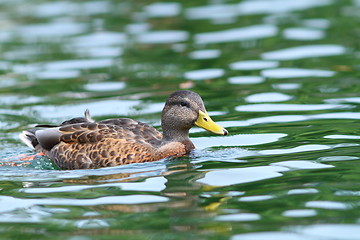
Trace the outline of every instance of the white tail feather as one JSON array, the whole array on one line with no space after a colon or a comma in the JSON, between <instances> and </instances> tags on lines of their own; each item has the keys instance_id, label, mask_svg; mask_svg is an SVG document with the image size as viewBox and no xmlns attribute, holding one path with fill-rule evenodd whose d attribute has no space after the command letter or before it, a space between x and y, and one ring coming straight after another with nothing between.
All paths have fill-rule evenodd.
<instances>
[{"instance_id":1,"label":"white tail feather","mask_svg":"<svg viewBox=\"0 0 360 240\"><path fill-rule=\"evenodd\" d=\"M95 122L91 117L89 109L86 109L84 114L86 119L87 119L87 121L91 122Z\"/></svg>"},{"instance_id":2,"label":"white tail feather","mask_svg":"<svg viewBox=\"0 0 360 240\"><path fill-rule=\"evenodd\" d=\"M23 132L19 134L20 141L21 139L23 143L24 142L29 148L30 146L30 148L35 150L34 146L32 145L31 141L27 135L29 134L33 134L27 131L21 131Z\"/></svg>"}]
</instances>

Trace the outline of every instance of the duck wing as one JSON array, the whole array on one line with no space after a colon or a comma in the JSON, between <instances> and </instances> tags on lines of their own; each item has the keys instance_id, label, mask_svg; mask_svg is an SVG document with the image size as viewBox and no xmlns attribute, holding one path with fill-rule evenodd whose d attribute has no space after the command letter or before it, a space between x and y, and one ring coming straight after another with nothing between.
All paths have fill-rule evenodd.
<instances>
[{"instance_id":1,"label":"duck wing","mask_svg":"<svg viewBox=\"0 0 360 240\"><path fill-rule=\"evenodd\" d=\"M161 145L161 134L149 125L129 119L112 119L94 123L80 123L57 127L58 128L50 128L39 130L34 133L39 145L39 149L52 159L54 163L62 169L94 168L112 166L138 162L153 161L158 159L153 155L159 145Z\"/></svg>"},{"instance_id":2,"label":"duck wing","mask_svg":"<svg viewBox=\"0 0 360 240\"><path fill-rule=\"evenodd\" d=\"M135 137L140 138L147 142L151 144L158 144L162 139L162 134L153 127L147 124L128 118L115 118L117 119L113 119L103 120L98 122L99 124L103 124L121 127L121 128L125 128L128 131L132 132L137 136Z\"/></svg>"},{"instance_id":3,"label":"duck wing","mask_svg":"<svg viewBox=\"0 0 360 240\"><path fill-rule=\"evenodd\" d=\"M120 119L114 119L106 120L94 123L85 123L73 124L65 126L61 126L53 130L47 129L36 132L36 136L40 135L38 139L41 145L42 144L41 131L45 131L45 135L49 136L50 135L59 142L84 144L98 142L105 138L110 139L124 139L142 141L155 145L161 143L162 134L152 127L147 124L130 119ZM57 141L49 141L53 143ZM45 148L49 150L49 147Z\"/></svg>"}]
</instances>

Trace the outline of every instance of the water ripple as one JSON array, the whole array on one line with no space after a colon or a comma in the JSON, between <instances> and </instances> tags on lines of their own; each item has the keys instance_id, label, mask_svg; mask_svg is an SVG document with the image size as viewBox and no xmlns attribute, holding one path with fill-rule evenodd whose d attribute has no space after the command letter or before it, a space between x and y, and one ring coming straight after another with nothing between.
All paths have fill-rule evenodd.
<instances>
[{"instance_id":1,"label":"water ripple","mask_svg":"<svg viewBox=\"0 0 360 240\"><path fill-rule=\"evenodd\" d=\"M264 0L259 0L255 1L246 1L242 2L238 5L240 13L243 15L260 14L267 14L282 13L286 12L303 10L316 7L325 6L330 4L333 2L330 0L319 0L315 1L311 0L293 1L283 0L274 0L270 1Z\"/></svg>"},{"instance_id":2,"label":"water ripple","mask_svg":"<svg viewBox=\"0 0 360 240\"><path fill-rule=\"evenodd\" d=\"M223 137L201 137L195 138L192 140L197 147L200 148L205 148L217 146L251 146L264 144L278 141L279 139L284 137L288 135L287 134L279 133L265 133L263 134L247 134L235 135Z\"/></svg>"},{"instance_id":3,"label":"water ripple","mask_svg":"<svg viewBox=\"0 0 360 240\"><path fill-rule=\"evenodd\" d=\"M34 73L30 74L30 75L35 77L37 79L67 79L76 78L81 76L81 72L77 70L50 70L46 71L38 71Z\"/></svg>"},{"instance_id":4,"label":"water ripple","mask_svg":"<svg viewBox=\"0 0 360 240\"><path fill-rule=\"evenodd\" d=\"M316 111L320 110L339 109L344 109L353 107L348 105L334 104L252 104L248 105L243 105L235 107L236 111L245 112L263 112L282 111Z\"/></svg>"},{"instance_id":5,"label":"water ripple","mask_svg":"<svg viewBox=\"0 0 360 240\"><path fill-rule=\"evenodd\" d=\"M357 224L316 224L308 226L298 227L297 227L295 231L302 234L306 235L305 239L309 239L310 235L312 239L338 239L355 240L359 240L360 232L359 225Z\"/></svg>"},{"instance_id":6,"label":"water ripple","mask_svg":"<svg viewBox=\"0 0 360 240\"><path fill-rule=\"evenodd\" d=\"M344 135L338 134L336 135L330 135L324 136L324 138L333 139L360 139L360 136L356 135Z\"/></svg>"},{"instance_id":7,"label":"water ripple","mask_svg":"<svg viewBox=\"0 0 360 240\"><path fill-rule=\"evenodd\" d=\"M29 199L31 198L24 199L16 198L8 196L0 196L0 212L7 212L15 210L15 209L31 207L35 205L40 205L79 206L91 206L109 204L140 204L145 203L164 202L168 201L168 197L140 194L135 195L117 196L108 196L91 199L81 199L59 198Z\"/></svg>"},{"instance_id":8,"label":"water ripple","mask_svg":"<svg viewBox=\"0 0 360 240\"><path fill-rule=\"evenodd\" d=\"M247 102L251 103L270 102L281 102L289 100L293 98L292 96L286 94L274 92L270 92L266 93L260 93L251 95L246 97L245 100Z\"/></svg>"},{"instance_id":9,"label":"water ripple","mask_svg":"<svg viewBox=\"0 0 360 240\"><path fill-rule=\"evenodd\" d=\"M312 209L291 209L293 210L288 210L283 212L282 215L286 217L301 218L305 217L309 217L316 216L317 215L317 211Z\"/></svg>"},{"instance_id":10,"label":"water ripple","mask_svg":"<svg viewBox=\"0 0 360 240\"><path fill-rule=\"evenodd\" d=\"M307 188L305 189L293 189L289 190L287 194L290 195L305 194L315 194L320 192L316 189L312 188Z\"/></svg>"},{"instance_id":11,"label":"water ripple","mask_svg":"<svg viewBox=\"0 0 360 240\"><path fill-rule=\"evenodd\" d=\"M155 18L162 17L173 17L179 15L181 10L181 6L179 3L173 2L156 2L158 3L153 3L149 5L148 5L144 8L145 12L145 14L149 17L157 17Z\"/></svg>"},{"instance_id":12,"label":"water ripple","mask_svg":"<svg viewBox=\"0 0 360 240\"><path fill-rule=\"evenodd\" d=\"M265 79L263 77L259 76L233 76L235 77L230 77L228 78L228 82L232 84L258 84L264 82Z\"/></svg>"},{"instance_id":13,"label":"water ripple","mask_svg":"<svg viewBox=\"0 0 360 240\"><path fill-rule=\"evenodd\" d=\"M314 144L308 144L306 145L298 146L293 148L283 149L275 149L265 150L259 151L260 154L269 155L286 154L303 152L312 151L316 151L330 149L331 147L326 145Z\"/></svg>"},{"instance_id":14,"label":"water ripple","mask_svg":"<svg viewBox=\"0 0 360 240\"><path fill-rule=\"evenodd\" d=\"M285 161L272 163L269 165L288 167L286 168L295 169L317 169L330 168L335 167L332 165L324 164L311 161L295 160L291 160L289 161ZM307 150L305 151L309 151L309 149L302 149L302 151ZM321 150L319 149L318 149L312 148L310 149Z\"/></svg>"},{"instance_id":15,"label":"water ripple","mask_svg":"<svg viewBox=\"0 0 360 240\"><path fill-rule=\"evenodd\" d=\"M278 30L276 26L270 25L254 25L256 26L251 26L240 28L231 29L214 32L204 33L195 34L195 42L198 44L223 43L226 42L231 42L247 40L260 39L275 36Z\"/></svg>"},{"instance_id":16,"label":"water ripple","mask_svg":"<svg viewBox=\"0 0 360 240\"><path fill-rule=\"evenodd\" d=\"M202 49L204 50L199 50L189 53L189 57L192 59L212 59L217 58L221 55L221 51L218 49Z\"/></svg>"},{"instance_id":17,"label":"water ripple","mask_svg":"<svg viewBox=\"0 0 360 240\"><path fill-rule=\"evenodd\" d=\"M51 105L38 105L30 107L26 107L22 110L27 113L31 112L31 114L38 114L43 119L48 119L50 122L68 119L75 117L82 116L85 109L89 109L92 116L123 115L144 114L161 112L164 104L162 103L158 103L142 105L141 101L131 100L104 100L102 101L81 103L65 105L59 105L55 106Z\"/></svg>"},{"instance_id":18,"label":"water ripple","mask_svg":"<svg viewBox=\"0 0 360 240\"><path fill-rule=\"evenodd\" d=\"M306 239L307 240L319 240L318 238L314 238L310 236L306 236L294 233L284 232L277 232L273 231L275 232L257 232L251 233L237 234L231 237L231 240L265 240L263 239L270 240L302 240Z\"/></svg>"},{"instance_id":19,"label":"water ripple","mask_svg":"<svg viewBox=\"0 0 360 240\"><path fill-rule=\"evenodd\" d=\"M103 1L99 1L79 3L57 1L55 2L45 3L37 5L32 11L27 12L37 17L46 18L56 17L69 14L76 15L81 15L90 14L88 15L106 13L111 9L109 2Z\"/></svg>"},{"instance_id":20,"label":"water ripple","mask_svg":"<svg viewBox=\"0 0 360 240\"><path fill-rule=\"evenodd\" d=\"M165 189L165 183L168 181L163 177L151 177L153 178L148 178L143 182L132 182L114 183L110 183L95 185L85 185L65 186L57 187L35 188L24 188L19 191L22 192L34 194L49 193L72 192L77 192L88 189L101 188L116 187L121 189L125 191L144 191L159 192Z\"/></svg>"},{"instance_id":21,"label":"water ripple","mask_svg":"<svg viewBox=\"0 0 360 240\"><path fill-rule=\"evenodd\" d=\"M234 221L238 222L247 221L255 221L261 219L261 217L259 214L251 213L239 213L237 214L221 215L216 217L215 220L220 221Z\"/></svg>"},{"instance_id":22,"label":"water ripple","mask_svg":"<svg viewBox=\"0 0 360 240\"><path fill-rule=\"evenodd\" d=\"M268 179L282 176L281 172L290 170L288 168L275 166L261 166L257 167L253 167L233 169L218 170L207 172L204 177L196 181L204 184L216 186L225 186L237 184L246 183Z\"/></svg>"},{"instance_id":23,"label":"water ripple","mask_svg":"<svg viewBox=\"0 0 360 240\"><path fill-rule=\"evenodd\" d=\"M299 89L301 86L301 84L297 83L282 83L278 84L273 84L272 87L276 89L285 90L292 90Z\"/></svg>"},{"instance_id":24,"label":"water ripple","mask_svg":"<svg viewBox=\"0 0 360 240\"><path fill-rule=\"evenodd\" d=\"M188 8L185 13L187 18L190 19L215 19L219 16L222 16L222 14L226 13L227 15L236 16L237 12L236 5L234 4L213 4L211 5L203 6Z\"/></svg>"},{"instance_id":25,"label":"water ripple","mask_svg":"<svg viewBox=\"0 0 360 240\"><path fill-rule=\"evenodd\" d=\"M299 46L280 50L268 52L266 52L262 54L262 58L266 59L277 60L294 60L307 58L320 57L339 55L343 54L346 52L346 48L342 46L331 44L333 45L327 44L329 45L322 44L324 45L313 45Z\"/></svg>"},{"instance_id":26,"label":"water ripple","mask_svg":"<svg viewBox=\"0 0 360 240\"><path fill-rule=\"evenodd\" d=\"M254 60L249 60L247 61L241 61L235 62L230 64L229 67L234 70L259 70L269 68L274 68L278 66L279 64L280 63L276 61L272 61Z\"/></svg>"},{"instance_id":27,"label":"water ripple","mask_svg":"<svg viewBox=\"0 0 360 240\"><path fill-rule=\"evenodd\" d=\"M70 76L72 77L78 75L74 70L92 69L103 68L107 68L112 66L117 62L111 58L101 58L97 59L76 59L56 61L43 63L21 64L13 64L13 72L21 74L32 74L36 76L38 74L40 78L44 78L44 76L49 76L49 78L55 78L56 73L63 74L68 77ZM65 73L61 73L62 70Z\"/></svg>"},{"instance_id":28,"label":"water ripple","mask_svg":"<svg viewBox=\"0 0 360 240\"><path fill-rule=\"evenodd\" d=\"M275 198L274 197L270 195L253 195L255 196L250 196L240 197L239 200L241 202L252 202L263 201L271 199Z\"/></svg>"},{"instance_id":29,"label":"water ripple","mask_svg":"<svg viewBox=\"0 0 360 240\"><path fill-rule=\"evenodd\" d=\"M360 97L349 97L347 98L337 98L325 99L324 102L329 103L360 103Z\"/></svg>"},{"instance_id":30,"label":"water ripple","mask_svg":"<svg viewBox=\"0 0 360 240\"><path fill-rule=\"evenodd\" d=\"M123 33L115 32L98 32L93 34L83 35L78 37L72 38L71 42L74 48L75 47L94 47L107 46L114 45L125 44L127 40L127 36Z\"/></svg>"},{"instance_id":31,"label":"water ripple","mask_svg":"<svg viewBox=\"0 0 360 240\"><path fill-rule=\"evenodd\" d=\"M272 78L276 78L280 79L285 78L295 78L316 77L331 77L335 75L335 71L323 70L311 69L291 68L277 68L275 69L269 69L261 71L261 75L265 77Z\"/></svg>"},{"instance_id":32,"label":"water ripple","mask_svg":"<svg viewBox=\"0 0 360 240\"><path fill-rule=\"evenodd\" d=\"M111 67L115 62L113 59L109 58L104 58L102 59L80 59L57 61L47 63L43 65L44 68L48 70L58 70L77 69L91 69L102 68Z\"/></svg>"},{"instance_id":33,"label":"water ripple","mask_svg":"<svg viewBox=\"0 0 360 240\"><path fill-rule=\"evenodd\" d=\"M330 19L320 18L316 18L312 19L306 19L302 21L302 24L306 27L313 28L324 29L329 28L331 24L329 20Z\"/></svg>"},{"instance_id":34,"label":"water ripple","mask_svg":"<svg viewBox=\"0 0 360 240\"><path fill-rule=\"evenodd\" d=\"M323 30L312 29L306 28L287 28L289 29L285 29L283 33L285 39L298 40L304 40L308 41L313 40L317 40L321 39L325 37L325 34Z\"/></svg>"},{"instance_id":35,"label":"water ripple","mask_svg":"<svg viewBox=\"0 0 360 240\"><path fill-rule=\"evenodd\" d=\"M344 210L349 209L349 206L346 204L342 202L330 201L323 201L317 200L319 201L310 201L306 202L305 206L311 208L329 209Z\"/></svg>"},{"instance_id":36,"label":"water ripple","mask_svg":"<svg viewBox=\"0 0 360 240\"><path fill-rule=\"evenodd\" d=\"M255 118L239 121L221 121L217 122L222 126L227 127L232 127L251 126L256 124L279 123L284 123L302 121L310 120L331 119L360 119L360 113L348 112L341 112L337 113L328 113L309 115L276 115L272 116ZM328 138L334 137L335 138L337 137L346 139L347 138L351 139L353 138L357 138L357 136L351 135L327 135Z\"/></svg>"},{"instance_id":37,"label":"water ripple","mask_svg":"<svg viewBox=\"0 0 360 240\"><path fill-rule=\"evenodd\" d=\"M184 73L184 77L187 79L196 80L203 80L217 78L223 76L225 73L224 69L214 68L212 69L204 69L189 71Z\"/></svg>"},{"instance_id":38,"label":"water ripple","mask_svg":"<svg viewBox=\"0 0 360 240\"><path fill-rule=\"evenodd\" d=\"M188 32L179 30L157 30L159 31L155 31L140 33L140 34L136 36L136 40L140 43L147 44L164 44L182 42L187 40L189 36Z\"/></svg>"},{"instance_id":39,"label":"water ripple","mask_svg":"<svg viewBox=\"0 0 360 240\"><path fill-rule=\"evenodd\" d=\"M84 85L84 89L90 91L96 91L94 92L101 91L99 92L106 91L117 91L121 89L125 88L126 84L123 82L99 82L97 83L91 83Z\"/></svg>"},{"instance_id":40,"label":"water ripple","mask_svg":"<svg viewBox=\"0 0 360 240\"><path fill-rule=\"evenodd\" d=\"M73 35L80 34L86 31L88 25L80 23L64 22L55 23L34 24L21 26L16 29L16 34L27 40L35 41L41 38L51 39L55 37L60 37Z\"/></svg>"}]
</instances>

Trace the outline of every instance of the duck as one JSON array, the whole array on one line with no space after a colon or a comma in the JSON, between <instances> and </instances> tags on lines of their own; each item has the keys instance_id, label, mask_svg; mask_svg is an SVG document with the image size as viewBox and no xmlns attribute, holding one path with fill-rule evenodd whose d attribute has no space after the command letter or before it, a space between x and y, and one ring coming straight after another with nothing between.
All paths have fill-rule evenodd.
<instances>
[{"instance_id":1,"label":"duck","mask_svg":"<svg viewBox=\"0 0 360 240\"><path fill-rule=\"evenodd\" d=\"M32 129L26 130L20 133L20 139L27 145L37 152L46 156L59 168L63 170L102 168L128 164L150 162L160 160L169 157L179 157L189 154L195 147L189 137L189 131L192 127L197 126L215 134L224 135L228 134L227 130L214 122L210 117L199 94L189 90L179 90L170 94L165 103L161 116L161 123L162 133L146 123L128 118L119 118L96 121L92 119L88 110L84 111L86 116L73 118L63 122L59 125L47 125L41 124Z\"/></svg>"}]
</instances>

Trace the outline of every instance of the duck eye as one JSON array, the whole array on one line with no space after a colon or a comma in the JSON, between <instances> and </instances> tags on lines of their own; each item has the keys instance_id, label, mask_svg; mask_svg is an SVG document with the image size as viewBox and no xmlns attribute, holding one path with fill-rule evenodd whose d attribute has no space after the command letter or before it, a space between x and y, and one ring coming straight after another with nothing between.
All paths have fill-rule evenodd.
<instances>
[{"instance_id":1,"label":"duck eye","mask_svg":"<svg viewBox=\"0 0 360 240\"><path fill-rule=\"evenodd\" d=\"M180 104L180 106L189 107L189 103L184 101L181 101Z\"/></svg>"}]
</instances>

